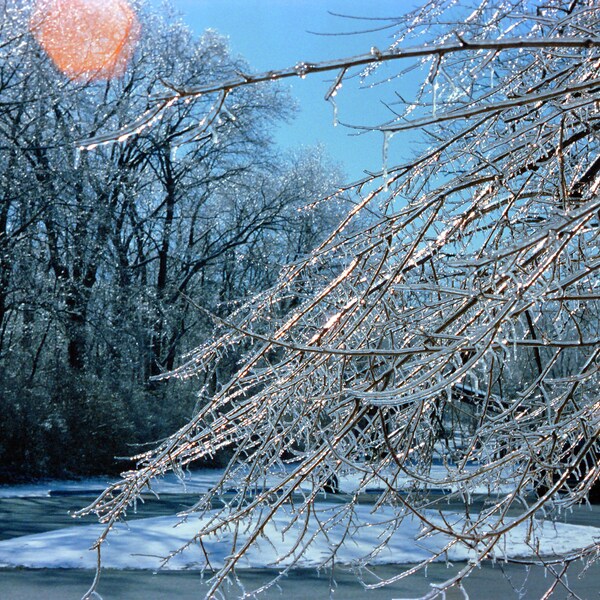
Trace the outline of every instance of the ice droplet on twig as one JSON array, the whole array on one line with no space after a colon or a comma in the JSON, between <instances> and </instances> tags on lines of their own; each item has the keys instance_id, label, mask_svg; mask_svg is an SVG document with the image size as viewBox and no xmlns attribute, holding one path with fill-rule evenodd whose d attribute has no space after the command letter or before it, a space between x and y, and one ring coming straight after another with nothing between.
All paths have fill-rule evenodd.
<instances>
[{"instance_id":1,"label":"ice droplet on twig","mask_svg":"<svg viewBox=\"0 0 600 600\"><path fill-rule=\"evenodd\" d=\"M379 60L381 60L382 56L382 54L380 50L377 47L373 46L370 50L370 54L375 57Z\"/></svg>"},{"instance_id":2,"label":"ice droplet on twig","mask_svg":"<svg viewBox=\"0 0 600 600\"><path fill-rule=\"evenodd\" d=\"M294 69L299 77L303 80L305 78L308 71L308 67L307 63L303 62L300 62L295 65Z\"/></svg>"}]
</instances>

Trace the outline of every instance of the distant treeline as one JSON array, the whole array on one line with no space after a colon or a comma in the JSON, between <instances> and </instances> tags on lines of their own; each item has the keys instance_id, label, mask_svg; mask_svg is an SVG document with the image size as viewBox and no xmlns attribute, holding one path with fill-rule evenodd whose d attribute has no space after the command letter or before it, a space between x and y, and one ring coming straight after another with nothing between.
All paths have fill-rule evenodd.
<instances>
[{"instance_id":1,"label":"distant treeline","mask_svg":"<svg viewBox=\"0 0 600 600\"><path fill-rule=\"evenodd\" d=\"M205 381L157 382L151 378L174 368L184 355L209 336L215 323L197 305L219 315L229 314L239 300L272 284L281 265L302 256L321 238L335 217L332 207L303 210L302 206L329 191L338 175L317 150L282 158L271 138L273 125L292 116L293 103L281 86L260 86L229 93L219 119L210 120L219 97L208 96L188 104L182 102L151 127L123 142L102 145L91 151L78 151L78 140L122 128L152 106L152 96L165 90L165 85L188 86L229 77L250 67L231 55L224 39L210 31L197 40L183 24L148 12L142 16L143 32L136 54L125 75L117 81L91 83L71 82L58 73L27 30L28 15L17 3L4 3L0 37L0 480L115 471L129 466L113 457L134 455L184 423L200 401L196 392L202 384L216 390L238 359L234 351L218 372L204 374Z\"/></svg>"}]
</instances>

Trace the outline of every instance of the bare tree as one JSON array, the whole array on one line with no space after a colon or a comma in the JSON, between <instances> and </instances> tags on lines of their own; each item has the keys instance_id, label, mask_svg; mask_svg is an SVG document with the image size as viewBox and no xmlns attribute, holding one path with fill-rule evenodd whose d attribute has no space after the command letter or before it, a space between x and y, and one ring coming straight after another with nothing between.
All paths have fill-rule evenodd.
<instances>
[{"instance_id":1,"label":"bare tree","mask_svg":"<svg viewBox=\"0 0 600 600\"><path fill-rule=\"evenodd\" d=\"M396 31L393 46L361 56L253 75L239 74L226 81L175 90L160 100L157 112L194 99L226 98L234 89L273 80L329 72L334 75L326 100L358 77L391 92L389 121L366 129L383 135L384 157L395 133L416 129L426 148L404 164L388 165L338 193L355 193L355 206L309 256L290 263L274 286L225 318L217 317L214 340L198 348L172 378L213 372L229 348L253 342L233 379L208 396L198 415L155 450L138 457L139 469L127 473L83 512L96 512L107 526L97 544L98 552L110 529L155 477L230 445L236 449L222 480L189 511L208 517L190 544L201 544L208 536L246 527L246 533L214 575L213 595L279 511L287 511L293 549L279 559L293 565L312 544L306 523L314 519L324 534L343 523L347 536L361 536L356 503L366 485L380 489L374 507L390 506L395 518L381 524L385 533L358 563L369 563L405 519L418 518L426 535L445 534L447 542L430 560L438 559L457 544L471 548L473 560L427 597L434 597L463 580L482 561L502 554L500 540L520 523L529 522L531 554L536 558L537 518L586 500L598 479L600 326L599 315L600 109L600 9L594 0L554 0L542 4L521 0L483 0L471 3L431 0L410 14L377 23ZM317 503L336 478L357 477L361 484L325 516ZM442 510L430 491L441 488L463 509L462 519L433 519L431 509ZM413 99L397 94L407 69L421 68L424 81ZM219 511L210 502L229 486L238 494ZM594 560L597 545L558 560L565 567L577 558ZM470 499L483 486L491 494L475 512ZM134 135L150 118L143 117L117 135ZM322 565L334 565L341 540L336 540ZM111 133L83 142L87 145L112 141Z\"/></svg>"}]
</instances>

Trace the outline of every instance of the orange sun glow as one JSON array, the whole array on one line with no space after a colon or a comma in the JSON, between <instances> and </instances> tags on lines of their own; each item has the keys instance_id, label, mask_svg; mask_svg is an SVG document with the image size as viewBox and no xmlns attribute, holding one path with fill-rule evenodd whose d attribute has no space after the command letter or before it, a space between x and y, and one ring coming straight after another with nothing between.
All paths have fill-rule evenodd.
<instances>
[{"instance_id":1,"label":"orange sun glow","mask_svg":"<svg viewBox=\"0 0 600 600\"><path fill-rule=\"evenodd\" d=\"M105 80L123 75L134 50L140 31L140 25L135 13L126 0L38 0L30 21L30 28L41 46L52 60L58 69L74 80Z\"/></svg>"}]
</instances>

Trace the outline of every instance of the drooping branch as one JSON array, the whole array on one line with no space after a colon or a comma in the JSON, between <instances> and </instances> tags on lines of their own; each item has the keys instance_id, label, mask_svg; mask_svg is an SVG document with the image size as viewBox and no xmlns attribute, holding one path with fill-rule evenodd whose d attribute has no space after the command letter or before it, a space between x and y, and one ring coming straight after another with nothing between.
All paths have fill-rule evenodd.
<instances>
[{"instance_id":1,"label":"drooping branch","mask_svg":"<svg viewBox=\"0 0 600 600\"><path fill-rule=\"evenodd\" d=\"M184 88L172 87L172 91L155 97L157 104L154 108L150 109L135 122L117 131L82 139L78 143L79 147L90 150L101 144L111 143L124 140L139 133L160 118L161 113L180 101L189 100L216 93L227 94L237 88L296 77L304 78L308 75L338 71L334 87L339 87L349 69L382 62L430 57L442 58L447 55L465 52L475 52L481 50L500 52L517 49L591 49L600 47L600 37L577 38L573 37L559 38L525 39L521 38L498 40L465 40L461 38L456 42L432 46L420 46L413 48L395 48L384 51L374 48L367 54L316 63L308 62L300 62L291 67L254 74L241 73L235 78L196 87ZM332 94L328 92L326 99Z\"/></svg>"},{"instance_id":2,"label":"drooping branch","mask_svg":"<svg viewBox=\"0 0 600 600\"><path fill-rule=\"evenodd\" d=\"M171 377L186 378L214 373L230 348L244 349L235 374L216 389L201 389L204 403L190 421L153 451L138 455L139 465L86 510L101 514L108 530L154 477L228 447L233 455L221 479L193 507L205 520L190 544L233 527L248 534L232 543L230 554L212 581L214 593L281 510L289 516L284 534L302 521L289 553L284 549L277 560L296 564L318 534L333 540L321 566L335 562L347 531L362 531L356 517L368 489L375 519L386 530L356 563L368 564L405 521L416 519L424 535L449 536L431 554L436 558L457 547L468 548L473 560L426 597L433 598L462 581L478 562L502 555L505 537L527 527L526 542L534 558L545 558L537 545L538 517L575 504L592 494L600 474L596 458L600 421L597 399L600 298L598 124L598 11L591 0L579 11L573 1L551 17L524 16L521 29L514 27L516 1L482 2L463 23L445 24L456 15L444 11L456 3L431 0L426 6L442 21L426 20L415 37L420 41L431 28L433 43L316 64L308 64L171 92L156 101L183 101L259 83L329 71L335 75L325 99L337 92L352 68L405 58L433 59L414 106L400 98L407 112L381 128L391 135L413 109L428 115L411 123L431 145L406 163L369 175L355 186L355 206L314 250L285 268L274 286L244 303L226 317L214 317L215 337L191 353ZM333 511L319 504L335 487L334 478L352 480ZM475 38L493 34L496 40L468 41L452 32L459 25ZM222 508L213 508L225 488L233 490ZM566 30L587 32L582 38L554 37ZM392 581L428 565L428 559ZM461 514L448 515L448 499ZM590 558L589 547L578 550L578 557Z\"/></svg>"}]
</instances>

